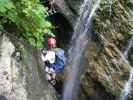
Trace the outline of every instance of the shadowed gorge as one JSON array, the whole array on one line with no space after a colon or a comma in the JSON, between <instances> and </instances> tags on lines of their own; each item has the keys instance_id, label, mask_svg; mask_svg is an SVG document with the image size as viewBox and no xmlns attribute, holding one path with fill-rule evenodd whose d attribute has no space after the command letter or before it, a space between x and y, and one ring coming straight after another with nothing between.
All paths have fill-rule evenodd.
<instances>
[{"instance_id":1,"label":"shadowed gorge","mask_svg":"<svg viewBox=\"0 0 133 100\"><path fill-rule=\"evenodd\" d=\"M49 15L49 20L52 22L55 27L53 30L54 30L57 38L58 44L59 46L63 46L64 44L64 47L69 45L73 30L73 28L71 24L70 23L63 14L59 13L56 13L54 14L50 16Z\"/></svg>"}]
</instances>

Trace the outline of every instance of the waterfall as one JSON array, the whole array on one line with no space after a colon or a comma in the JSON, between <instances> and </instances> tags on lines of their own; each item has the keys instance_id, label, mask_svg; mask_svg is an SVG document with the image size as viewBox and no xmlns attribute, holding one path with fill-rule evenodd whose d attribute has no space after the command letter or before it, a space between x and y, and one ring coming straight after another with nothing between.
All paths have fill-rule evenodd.
<instances>
[{"instance_id":1,"label":"waterfall","mask_svg":"<svg viewBox=\"0 0 133 100\"><path fill-rule=\"evenodd\" d=\"M124 87L124 88L121 93L119 100L127 100L128 98L129 93L130 94L132 86L133 80L133 68L131 68L130 73L129 79L128 80ZM125 59L126 58L128 58L128 54L133 44L133 36L132 36L128 43L128 45L124 52Z\"/></svg>"},{"instance_id":2,"label":"waterfall","mask_svg":"<svg viewBox=\"0 0 133 100\"><path fill-rule=\"evenodd\" d=\"M128 42L128 45L124 52L125 59L126 58L128 58L128 53L131 47L132 47L133 41L133 35Z\"/></svg>"},{"instance_id":3,"label":"waterfall","mask_svg":"<svg viewBox=\"0 0 133 100\"><path fill-rule=\"evenodd\" d=\"M75 27L71 42L70 48L68 52L68 59L69 65L68 74L67 78L65 82L63 94L63 100L75 100L75 97L77 93L79 84L79 80L81 68L80 67L82 59L82 56L87 43L90 38L91 34L90 29L91 20L94 14L98 7L99 7L100 3L101 0L98 0L94 5L94 7L92 1L93 0L84 0L84 1L81 7L80 12L80 17L79 17Z\"/></svg>"},{"instance_id":4,"label":"waterfall","mask_svg":"<svg viewBox=\"0 0 133 100\"><path fill-rule=\"evenodd\" d=\"M130 75L129 79L125 85L124 88L121 93L120 98L119 100L127 100L128 98L129 93L130 94L133 81L133 67L130 72Z\"/></svg>"}]
</instances>

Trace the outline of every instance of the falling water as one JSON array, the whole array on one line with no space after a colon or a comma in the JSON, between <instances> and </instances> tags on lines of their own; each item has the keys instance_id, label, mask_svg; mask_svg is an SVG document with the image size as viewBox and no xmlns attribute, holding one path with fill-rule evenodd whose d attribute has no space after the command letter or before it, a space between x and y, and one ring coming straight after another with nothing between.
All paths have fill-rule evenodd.
<instances>
[{"instance_id":1,"label":"falling water","mask_svg":"<svg viewBox=\"0 0 133 100\"><path fill-rule=\"evenodd\" d=\"M128 53L129 51L132 46L133 42L133 36L132 36L128 43L128 45L124 52L124 55L127 59Z\"/></svg>"},{"instance_id":2,"label":"falling water","mask_svg":"<svg viewBox=\"0 0 133 100\"><path fill-rule=\"evenodd\" d=\"M128 98L129 93L130 94L133 81L133 68L131 68L130 72L130 76L127 82L124 87L124 88L121 93L120 98L119 100L127 100ZM128 43L128 45L124 52L125 59L126 58L128 58L128 54L132 46L133 42L133 36L132 36Z\"/></svg>"},{"instance_id":3,"label":"falling water","mask_svg":"<svg viewBox=\"0 0 133 100\"><path fill-rule=\"evenodd\" d=\"M68 56L69 62L69 67L70 65L68 72L68 76L65 83L67 84L64 85L63 100L75 100L75 97L78 90L79 79L80 73L80 66L83 53L84 50L89 39L88 37L90 37L90 34L87 33L90 33L90 28L91 20L97 8L99 7L100 3L101 0L98 0L94 6L92 2L92 0L84 0L84 2L80 10L80 14L81 14L79 18L75 27L75 30L73 34L71 43L72 43L71 45L68 54L69 52L69 58ZM93 6L93 8L91 7Z\"/></svg>"},{"instance_id":4,"label":"falling water","mask_svg":"<svg viewBox=\"0 0 133 100\"><path fill-rule=\"evenodd\" d=\"M127 100L128 99L128 95L129 95L131 91L131 87L133 82L133 67L130 72L130 76L129 79L125 85L123 90L122 91L122 92L120 96L120 100Z\"/></svg>"},{"instance_id":5,"label":"falling water","mask_svg":"<svg viewBox=\"0 0 133 100\"><path fill-rule=\"evenodd\" d=\"M109 2L109 11L111 17L112 14L112 7L113 1L111 0L107 1Z\"/></svg>"}]
</instances>

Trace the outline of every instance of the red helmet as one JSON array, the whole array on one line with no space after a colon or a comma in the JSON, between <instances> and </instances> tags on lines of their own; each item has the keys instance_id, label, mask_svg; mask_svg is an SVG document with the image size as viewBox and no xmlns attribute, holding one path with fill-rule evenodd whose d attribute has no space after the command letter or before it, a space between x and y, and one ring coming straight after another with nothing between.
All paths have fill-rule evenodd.
<instances>
[{"instance_id":1,"label":"red helmet","mask_svg":"<svg viewBox=\"0 0 133 100\"><path fill-rule=\"evenodd\" d=\"M50 37L49 39L48 37L48 46L51 47L55 45L56 45L56 39L54 37Z\"/></svg>"}]
</instances>

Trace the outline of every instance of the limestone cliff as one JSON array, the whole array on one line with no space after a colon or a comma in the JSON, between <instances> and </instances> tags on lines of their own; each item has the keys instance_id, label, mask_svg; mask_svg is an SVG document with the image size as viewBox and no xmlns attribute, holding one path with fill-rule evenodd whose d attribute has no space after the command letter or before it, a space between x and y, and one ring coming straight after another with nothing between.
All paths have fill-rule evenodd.
<instances>
[{"instance_id":1,"label":"limestone cliff","mask_svg":"<svg viewBox=\"0 0 133 100\"><path fill-rule=\"evenodd\" d=\"M38 61L38 56L34 55L38 52L34 49L28 44L19 39L12 34L0 31L0 100L56 100L56 97L54 89L49 85L45 79L44 71L43 71L39 62Z\"/></svg>"}]
</instances>

